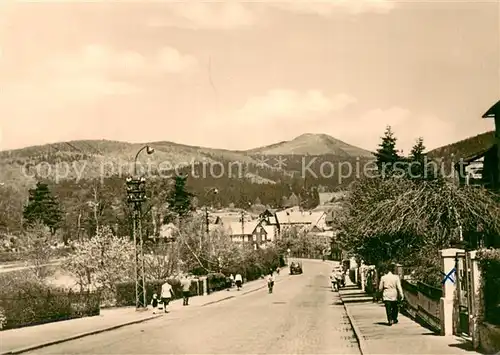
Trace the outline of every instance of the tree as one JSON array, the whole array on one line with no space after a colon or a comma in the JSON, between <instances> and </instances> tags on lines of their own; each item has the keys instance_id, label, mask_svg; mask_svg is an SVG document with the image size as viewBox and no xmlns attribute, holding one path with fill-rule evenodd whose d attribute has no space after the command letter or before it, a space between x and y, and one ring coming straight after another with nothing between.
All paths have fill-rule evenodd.
<instances>
[{"instance_id":1,"label":"tree","mask_svg":"<svg viewBox=\"0 0 500 355\"><path fill-rule=\"evenodd\" d=\"M60 226L62 218L62 212L58 202L54 196L53 197L47 184L38 182L35 189L29 189L29 202L25 207L23 213L24 219L26 226L33 226L38 222L39 222L49 227L51 233L53 236Z\"/></svg>"},{"instance_id":2,"label":"tree","mask_svg":"<svg viewBox=\"0 0 500 355\"><path fill-rule=\"evenodd\" d=\"M486 238L500 234L500 205L497 198L485 189L474 187L459 187L442 179L430 181L416 181L404 178L372 178L358 181L353 185L345 202L343 215L337 217L337 222L340 228L338 239L343 249L360 256L366 263L377 265L386 262L404 262L412 261L412 266L420 270L421 281L439 284L440 272L438 250L461 244L461 233L466 244L473 243L478 232Z\"/></svg>"},{"instance_id":3,"label":"tree","mask_svg":"<svg viewBox=\"0 0 500 355\"><path fill-rule=\"evenodd\" d=\"M182 218L191 212L192 208L192 202L193 194L186 190L186 184L187 176L178 175L174 177L174 186L173 188L167 197L167 202L169 210L174 216Z\"/></svg>"},{"instance_id":4,"label":"tree","mask_svg":"<svg viewBox=\"0 0 500 355\"><path fill-rule=\"evenodd\" d=\"M76 276L79 285L82 290L86 290L100 288L105 297L113 294L114 286L117 283L134 279L134 244L127 239L118 237L113 234L111 228L104 227L99 229L96 235L89 240L74 244L75 252L73 256L66 261L65 268Z\"/></svg>"},{"instance_id":5,"label":"tree","mask_svg":"<svg viewBox=\"0 0 500 355\"><path fill-rule=\"evenodd\" d=\"M23 198L22 194L13 188L9 186L0 186L0 231L3 231L9 234L13 232L17 232L21 230L22 209L25 198Z\"/></svg>"},{"instance_id":6,"label":"tree","mask_svg":"<svg viewBox=\"0 0 500 355\"><path fill-rule=\"evenodd\" d=\"M424 145L424 141L422 137L419 137L415 144L412 148L408 159L409 167L409 176L411 179L422 180L422 179L429 180L436 179L437 177L438 171L434 171L431 169L431 165L428 161L425 152L426 147Z\"/></svg>"},{"instance_id":7,"label":"tree","mask_svg":"<svg viewBox=\"0 0 500 355\"><path fill-rule=\"evenodd\" d=\"M398 153L396 149L396 145L397 139L392 131L391 127L387 126L386 130L383 137L378 149L374 154L377 160L377 166L379 171L384 175L391 172L394 167L395 163L401 160L401 158Z\"/></svg>"},{"instance_id":8,"label":"tree","mask_svg":"<svg viewBox=\"0 0 500 355\"><path fill-rule=\"evenodd\" d=\"M46 265L50 262L53 252L51 248L51 240L52 235L49 227L39 222L30 227L26 234L26 238L24 247L26 248L26 255L27 257L26 262L37 279L41 281L50 275L50 271Z\"/></svg>"}]
</instances>

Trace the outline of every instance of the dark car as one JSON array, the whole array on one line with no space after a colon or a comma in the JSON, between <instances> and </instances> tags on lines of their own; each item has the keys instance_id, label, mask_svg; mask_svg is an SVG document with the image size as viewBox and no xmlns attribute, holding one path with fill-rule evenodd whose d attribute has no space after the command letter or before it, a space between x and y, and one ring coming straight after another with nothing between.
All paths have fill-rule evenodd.
<instances>
[{"instance_id":1,"label":"dark car","mask_svg":"<svg viewBox=\"0 0 500 355\"><path fill-rule=\"evenodd\" d=\"M299 262L292 262L290 265L290 273L291 275L298 274L302 274L303 272L302 268L302 264Z\"/></svg>"}]
</instances>

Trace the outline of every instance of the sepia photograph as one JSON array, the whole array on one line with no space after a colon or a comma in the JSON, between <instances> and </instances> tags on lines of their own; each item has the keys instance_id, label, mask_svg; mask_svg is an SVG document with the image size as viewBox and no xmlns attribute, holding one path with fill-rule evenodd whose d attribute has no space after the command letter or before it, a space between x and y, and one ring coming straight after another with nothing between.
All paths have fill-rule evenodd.
<instances>
[{"instance_id":1,"label":"sepia photograph","mask_svg":"<svg viewBox=\"0 0 500 355\"><path fill-rule=\"evenodd\" d=\"M283 354L500 355L500 0L0 0L0 355Z\"/></svg>"}]
</instances>

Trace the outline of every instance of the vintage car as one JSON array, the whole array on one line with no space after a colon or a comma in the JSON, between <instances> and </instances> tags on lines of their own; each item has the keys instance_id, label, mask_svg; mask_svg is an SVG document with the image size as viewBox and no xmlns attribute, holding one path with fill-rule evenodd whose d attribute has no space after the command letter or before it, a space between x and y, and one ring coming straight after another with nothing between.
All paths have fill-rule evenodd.
<instances>
[{"instance_id":1,"label":"vintage car","mask_svg":"<svg viewBox=\"0 0 500 355\"><path fill-rule=\"evenodd\" d=\"M299 262L292 262L290 265L290 273L291 275L298 274L302 274L303 272L302 268L302 264Z\"/></svg>"}]
</instances>

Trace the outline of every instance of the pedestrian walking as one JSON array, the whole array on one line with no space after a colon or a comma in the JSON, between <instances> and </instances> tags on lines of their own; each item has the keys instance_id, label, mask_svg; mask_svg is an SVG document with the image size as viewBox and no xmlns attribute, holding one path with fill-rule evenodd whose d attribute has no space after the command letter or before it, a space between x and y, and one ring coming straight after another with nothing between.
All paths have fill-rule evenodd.
<instances>
[{"instance_id":1,"label":"pedestrian walking","mask_svg":"<svg viewBox=\"0 0 500 355\"><path fill-rule=\"evenodd\" d=\"M181 281L181 283L183 294L183 306L187 306L189 303L190 292L191 284L191 280L186 276L185 275Z\"/></svg>"},{"instance_id":2,"label":"pedestrian walking","mask_svg":"<svg viewBox=\"0 0 500 355\"><path fill-rule=\"evenodd\" d=\"M235 283L237 287L238 292L241 289L243 280L241 274L237 273L239 274L236 274L235 279Z\"/></svg>"},{"instance_id":3,"label":"pedestrian walking","mask_svg":"<svg viewBox=\"0 0 500 355\"><path fill-rule=\"evenodd\" d=\"M153 309L153 314L156 314L158 307L158 298L156 293L154 293L151 301L151 305Z\"/></svg>"},{"instance_id":4,"label":"pedestrian walking","mask_svg":"<svg viewBox=\"0 0 500 355\"><path fill-rule=\"evenodd\" d=\"M162 285L161 292L161 301L163 304L164 313L168 313L168 309L167 308L170 302L174 295L173 289L171 285L167 282L166 282Z\"/></svg>"},{"instance_id":5,"label":"pedestrian walking","mask_svg":"<svg viewBox=\"0 0 500 355\"><path fill-rule=\"evenodd\" d=\"M233 274L230 274L230 284L231 282L230 286L231 288L234 287L235 282L235 278Z\"/></svg>"},{"instance_id":6,"label":"pedestrian walking","mask_svg":"<svg viewBox=\"0 0 500 355\"><path fill-rule=\"evenodd\" d=\"M280 269L281 268L277 267L276 270L277 275L281 274L280 273Z\"/></svg>"},{"instance_id":7,"label":"pedestrian walking","mask_svg":"<svg viewBox=\"0 0 500 355\"><path fill-rule=\"evenodd\" d=\"M274 282L274 277L272 271L267 277L267 278L268 292L271 293L273 292Z\"/></svg>"},{"instance_id":8,"label":"pedestrian walking","mask_svg":"<svg viewBox=\"0 0 500 355\"><path fill-rule=\"evenodd\" d=\"M382 292L382 298L385 305L386 310L386 314L389 326L391 326L398 323L398 301L402 301L404 298L401 282L399 276L394 274L395 270L395 265L391 264L388 269L388 271L385 275L381 277L379 288L379 291Z\"/></svg>"}]
</instances>

